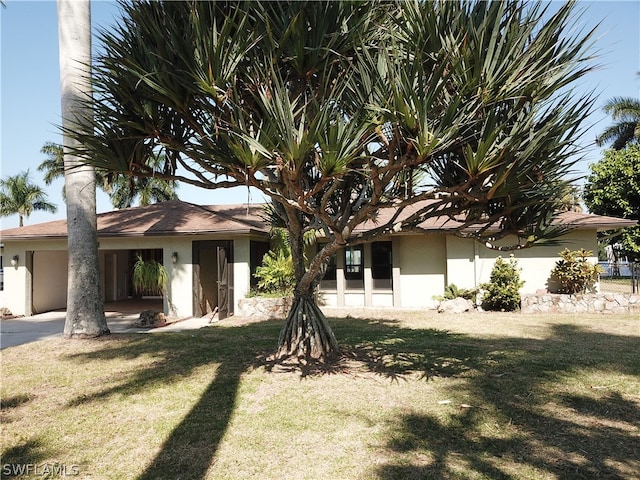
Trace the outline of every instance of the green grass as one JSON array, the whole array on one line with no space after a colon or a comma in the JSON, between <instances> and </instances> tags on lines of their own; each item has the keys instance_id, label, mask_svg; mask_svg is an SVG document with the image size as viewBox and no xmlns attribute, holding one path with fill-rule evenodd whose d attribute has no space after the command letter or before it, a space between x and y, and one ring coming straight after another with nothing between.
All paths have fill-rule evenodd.
<instances>
[{"instance_id":1,"label":"green grass","mask_svg":"<svg viewBox=\"0 0 640 480\"><path fill-rule=\"evenodd\" d=\"M50 340L2 350L2 478L6 478L7 465L23 464L77 466L77 478L124 479L430 479L575 479L592 478L631 479L640 471L640 357L638 353L640 322L636 316L572 315L557 316L481 313L454 316L402 311L377 314L376 318L334 318L330 320L345 354L337 365L319 366L271 362L267 356L274 350L281 323L274 321L233 326L233 319L202 330L180 333L116 335L96 340Z\"/></svg>"}]
</instances>

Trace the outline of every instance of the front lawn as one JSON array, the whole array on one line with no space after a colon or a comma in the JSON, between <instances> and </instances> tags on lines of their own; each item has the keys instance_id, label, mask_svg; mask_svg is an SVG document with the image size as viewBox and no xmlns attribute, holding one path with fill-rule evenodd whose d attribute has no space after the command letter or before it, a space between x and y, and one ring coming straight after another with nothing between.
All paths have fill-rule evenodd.
<instances>
[{"instance_id":1,"label":"front lawn","mask_svg":"<svg viewBox=\"0 0 640 480\"><path fill-rule=\"evenodd\" d=\"M114 335L93 341L55 339L2 350L2 368L2 479L21 470L28 473L17 478L59 478L62 469L78 478L105 479L569 479L596 478L631 479L640 471L640 322L636 316L575 315L539 315L480 313L446 316L433 312L372 312L373 318L336 317L330 320L345 353L341 363L326 368L269 362L268 354L274 351L281 321L235 325L231 319L201 330L181 333Z\"/></svg>"}]
</instances>

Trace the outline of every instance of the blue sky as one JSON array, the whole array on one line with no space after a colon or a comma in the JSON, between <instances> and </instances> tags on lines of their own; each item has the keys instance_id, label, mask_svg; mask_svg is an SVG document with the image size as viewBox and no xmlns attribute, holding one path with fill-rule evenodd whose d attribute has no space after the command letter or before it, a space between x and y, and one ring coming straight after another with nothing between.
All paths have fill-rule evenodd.
<instances>
[{"instance_id":1,"label":"blue sky","mask_svg":"<svg viewBox=\"0 0 640 480\"><path fill-rule=\"evenodd\" d=\"M29 224L65 218L65 206L61 196L62 179L46 187L37 166L46 158L39 151L47 141L61 143L61 137L56 126L60 123L60 108L57 23L56 2L50 1L8 0L5 8L0 9L1 35L0 97L1 101L0 176L4 178L29 169L33 181L43 186L50 201L58 206L58 213L34 212L24 223ZM607 99L618 96L640 98L640 78L636 74L640 69L640 2L636 0L623 1L579 1L579 7L587 10L579 22L588 29L600 22L595 50L599 55L598 63L602 67L584 77L579 88L598 91L596 110L591 118L592 128L579 140L582 145L590 147L585 159L578 164L581 175L588 174L588 164L598 161L602 154L600 149L593 145L594 137L610 123L610 119L600 111ZM247 202L247 191L242 189L209 191L181 185L177 192L181 199L202 204ZM117 9L113 2L92 0L92 22L94 27L106 27L113 22ZM111 207L108 197L103 192L98 192L97 212L109 211ZM17 215L0 219L0 228L11 228L18 225ZM263 200L254 194L252 201Z\"/></svg>"}]
</instances>

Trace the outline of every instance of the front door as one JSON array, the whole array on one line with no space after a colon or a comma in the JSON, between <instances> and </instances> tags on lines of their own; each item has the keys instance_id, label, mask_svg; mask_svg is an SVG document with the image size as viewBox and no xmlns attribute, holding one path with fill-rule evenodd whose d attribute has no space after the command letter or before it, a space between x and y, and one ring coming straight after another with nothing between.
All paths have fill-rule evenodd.
<instances>
[{"instance_id":1,"label":"front door","mask_svg":"<svg viewBox=\"0 0 640 480\"><path fill-rule=\"evenodd\" d=\"M223 247L217 247L217 253L218 267L217 271L218 279L218 309L219 319L223 319L233 314L233 265L229 263L229 252L227 248Z\"/></svg>"},{"instance_id":2,"label":"front door","mask_svg":"<svg viewBox=\"0 0 640 480\"><path fill-rule=\"evenodd\" d=\"M233 241L194 241L192 246L193 260L193 316L200 317L218 311L220 320L233 314Z\"/></svg>"}]
</instances>

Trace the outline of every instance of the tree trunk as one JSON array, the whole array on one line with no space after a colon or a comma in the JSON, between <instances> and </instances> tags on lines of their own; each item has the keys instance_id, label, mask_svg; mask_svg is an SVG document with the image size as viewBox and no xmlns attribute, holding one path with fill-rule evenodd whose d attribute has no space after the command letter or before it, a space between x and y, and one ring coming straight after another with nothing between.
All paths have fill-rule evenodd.
<instances>
[{"instance_id":1,"label":"tree trunk","mask_svg":"<svg viewBox=\"0 0 640 480\"><path fill-rule=\"evenodd\" d=\"M101 294L98 255L96 201L95 168L81 164L78 158L71 154L69 148L75 146L67 135L63 135L68 241L68 273L67 312L64 329L65 337L94 337L109 333L107 326ZM87 114L84 101L91 98L90 70L91 54L91 39L90 6L89 0L58 0L59 51L60 61L62 115L62 128L78 125Z\"/></svg>"},{"instance_id":2,"label":"tree trunk","mask_svg":"<svg viewBox=\"0 0 640 480\"><path fill-rule=\"evenodd\" d=\"M339 353L339 346L326 318L317 305L314 295L314 291L318 281L324 272L318 263L314 269L307 270L305 267L303 229L299 212L287 210L289 239L296 280L296 287L294 291L294 300L280 335L276 358L296 357L311 360L327 361Z\"/></svg>"},{"instance_id":3,"label":"tree trunk","mask_svg":"<svg viewBox=\"0 0 640 480\"><path fill-rule=\"evenodd\" d=\"M281 358L292 357L324 361L329 360L339 353L339 346L326 318L317 305L312 294L308 295L295 295L293 304L279 338L279 345L276 357Z\"/></svg>"}]
</instances>

